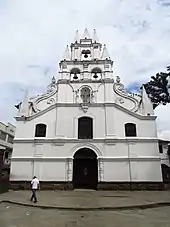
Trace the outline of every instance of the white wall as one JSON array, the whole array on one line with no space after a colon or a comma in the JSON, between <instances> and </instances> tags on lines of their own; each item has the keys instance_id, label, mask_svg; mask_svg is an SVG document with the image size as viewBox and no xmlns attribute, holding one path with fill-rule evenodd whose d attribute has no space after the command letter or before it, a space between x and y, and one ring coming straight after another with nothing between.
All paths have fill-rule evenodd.
<instances>
[{"instance_id":1,"label":"white wall","mask_svg":"<svg viewBox=\"0 0 170 227\"><path fill-rule=\"evenodd\" d=\"M111 106L112 107L89 107L88 112L84 113L81 107L69 107L69 112L67 107L57 107L42 115L37 117L30 121L18 121L17 126L15 138L34 138L35 132L35 125L39 123L43 123L47 125L47 138L52 138L58 136L62 136L70 138L77 138L78 124L78 118L84 116L88 116L93 118L94 124L94 138L104 138L108 135L114 135L117 137L125 137L125 132L124 125L127 123L135 123L137 130L137 137L143 137L156 138L157 136L155 124L155 120L141 120L136 118L132 116L127 113L123 112L116 108Z\"/></svg>"},{"instance_id":2,"label":"white wall","mask_svg":"<svg viewBox=\"0 0 170 227\"><path fill-rule=\"evenodd\" d=\"M129 169L128 162L126 161L117 161L117 162L113 160L106 160L108 161L104 161L104 176L103 181L108 182L118 181L121 182L128 182L130 180L129 175Z\"/></svg>"},{"instance_id":3,"label":"white wall","mask_svg":"<svg viewBox=\"0 0 170 227\"><path fill-rule=\"evenodd\" d=\"M15 181L30 181L32 179L33 175L33 163L31 161L25 160L21 160L19 161L12 161L11 166L10 180Z\"/></svg>"},{"instance_id":4,"label":"white wall","mask_svg":"<svg viewBox=\"0 0 170 227\"><path fill-rule=\"evenodd\" d=\"M144 149L140 143L129 147L129 151L126 143L118 143L115 145L105 145L102 143L93 144L87 143L67 143L58 145L53 143L45 143L32 144L30 143L23 143L15 144L13 156L12 161L11 176L11 180L29 180L35 175L44 181L65 181L72 180L73 166L71 162L71 167L69 167L68 160L73 158L75 152L79 149L86 146L87 147L94 150L99 158L102 158L102 171L99 171L99 180L102 179L102 181L129 181L130 179L133 181L161 181L161 177L160 163L159 156L155 150L156 144L150 143L144 145L148 147L148 151L143 150L144 154L142 154L142 149ZM70 168L70 175L68 175L68 168Z\"/></svg>"}]
</instances>

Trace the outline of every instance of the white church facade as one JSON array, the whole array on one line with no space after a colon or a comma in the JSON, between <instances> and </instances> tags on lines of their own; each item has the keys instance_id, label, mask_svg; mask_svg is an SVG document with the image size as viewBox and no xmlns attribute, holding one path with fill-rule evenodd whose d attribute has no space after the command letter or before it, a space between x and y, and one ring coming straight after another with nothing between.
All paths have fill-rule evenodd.
<instances>
[{"instance_id":1,"label":"white church facade","mask_svg":"<svg viewBox=\"0 0 170 227\"><path fill-rule=\"evenodd\" d=\"M139 95L127 93L119 77L113 78L113 62L110 57L106 47L101 44L98 40L95 29L92 38L86 28L84 33L81 37L77 30L75 39L70 48L67 46L63 59L59 62L60 69L57 82L54 76L45 93L34 97L29 97L28 92L26 92L23 102L18 105L18 112L12 159L11 168L11 187L27 187L35 174L40 180L42 188L63 189L85 188L96 189L161 189L162 183L161 163L159 154L156 121L152 105L146 93L144 87Z\"/></svg>"}]
</instances>

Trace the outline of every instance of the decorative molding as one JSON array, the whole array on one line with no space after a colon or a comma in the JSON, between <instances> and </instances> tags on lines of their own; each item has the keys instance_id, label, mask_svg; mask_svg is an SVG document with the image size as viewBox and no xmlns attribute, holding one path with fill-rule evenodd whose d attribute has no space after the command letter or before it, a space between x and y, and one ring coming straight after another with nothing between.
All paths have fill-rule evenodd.
<instances>
[{"instance_id":1,"label":"decorative molding","mask_svg":"<svg viewBox=\"0 0 170 227\"><path fill-rule=\"evenodd\" d=\"M112 161L116 162L127 161L143 161L147 162L154 161L159 161L162 159L158 156L146 156L130 157L124 156L112 157L100 156L97 158L100 166L99 170L102 171L102 166L105 161L107 162ZM60 162L64 161L68 163L72 164L73 157L42 157L44 156L38 157L31 156L29 157L12 157L11 160L12 162L19 161L38 161L42 161L49 162L47 161L56 162Z\"/></svg>"},{"instance_id":2,"label":"decorative molding","mask_svg":"<svg viewBox=\"0 0 170 227\"><path fill-rule=\"evenodd\" d=\"M129 109L130 111L137 112L137 111L139 108L139 101L133 97L129 96L128 93L125 93L125 89L123 84L120 81L120 77L117 76L116 81L117 82L113 84L113 89L116 94L120 96L120 98L119 96L116 100L116 104L117 103L121 105L124 103L124 99L129 99L133 104L134 105L133 108Z\"/></svg>"},{"instance_id":3,"label":"decorative molding","mask_svg":"<svg viewBox=\"0 0 170 227\"><path fill-rule=\"evenodd\" d=\"M101 157L102 155L102 153L96 144L90 143L90 141L86 141L85 143L85 141L81 141L81 143L76 143L76 145L71 149L69 153L71 157L73 157L75 153L79 150L83 148L88 148L94 151L98 157Z\"/></svg>"},{"instance_id":4,"label":"decorative molding","mask_svg":"<svg viewBox=\"0 0 170 227\"><path fill-rule=\"evenodd\" d=\"M47 100L47 104L49 105L53 105L55 102L54 98L51 98Z\"/></svg>"},{"instance_id":5,"label":"decorative molding","mask_svg":"<svg viewBox=\"0 0 170 227\"><path fill-rule=\"evenodd\" d=\"M13 162L22 160L23 162L26 161L32 161L30 162L35 161L47 161L45 162L52 161L56 161L54 162L59 161L57 162L67 161L68 158L66 157L42 157L44 156L39 157L33 156L33 157L31 156L29 157L12 157L11 160Z\"/></svg>"},{"instance_id":6,"label":"decorative molding","mask_svg":"<svg viewBox=\"0 0 170 227\"><path fill-rule=\"evenodd\" d=\"M112 66L113 62L111 59L103 59L105 60L99 59L95 60L91 59L90 62L91 65L95 64L94 65L100 64L98 65L105 64L111 64ZM77 61L73 60L69 61L67 60L63 60L58 64L62 64L64 62L68 65L74 65L76 61L76 65L82 65L82 61L80 60L75 60ZM91 46L90 44L86 44L86 47L91 47ZM87 63L85 62L89 63L88 59L86 62L84 59L84 63ZM83 48L84 46L84 44L82 44ZM81 44L79 45L81 46Z\"/></svg>"},{"instance_id":7,"label":"decorative molding","mask_svg":"<svg viewBox=\"0 0 170 227\"><path fill-rule=\"evenodd\" d=\"M51 83L49 84L45 93L39 96L39 95L33 99L31 101L32 107L35 114L41 111L43 111L36 106L42 101L47 99L47 109L49 105L51 105L55 104L55 99L53 98L51 98L54 94L58 92L58 84L56 82L54 77L53 76Z\"/></svg>"},{"instance_id":8,"label":"decorative molding","mask_svg":"<svg viewBox=\"0 0 170 227\"><path fill-rule=\"evenodd\" d=\"M83 104L80 104L82 109L84 113L87 113L89 106L88 102L87 104L85 103L81 103Z\"/></svg>"},{"instance_id":9,"label":"decorative molding","mask_svg":"<svg viewBox=\"0 0 170 227\"><path fill-rule=\"evenodd\" d=\"M120 157L122 156L115 157L117 156L113 157L108 157L104 156L106 157L98 157L99 160L100 158L104 160L102 161L119 161L117 162L122 161L159 161L162 159L158 156L146 156L130 157L124 156Z\"/></svg>"},{"instance_id":10,"label":"decorative molding","mask_svg":"<svg viewBox=\"0 0 170 227\"><path fill-rule=\"evenodd\" d=\"M154 120L158 117L154 116L146 116L140 115L137 113L131 111L122 106L119 105L115 103L91 103L90 106L93 107L114 107L124 112L141 120ZM34 119L39 116L40 116L57 107L78 107L81 105L78 103L57 103L55 104L50 106L43 110L38 112L31 116L27 117L26 117L25 121L28 121ZM18 121L24 121L22 117L17 116L17 117L14 118Z\"/></svg>"},{"instance_id":11,"label":"decorative molding","mask_svg":"<svg viewBox=\"0 0 170 227\"><path fill-rule=\"evenodd\" d=\"M95 80L86 78L87 79L81 79L81 84L86 83L84 84L91 83L98 83L96 84L101 83L109 83L113 84L114 83L114 79L107 78ZM60 80L56 83L61 84L73 84L80 83L80 80L74 80L62 79L58 79Z\"/></svg>"},{"instance_id":12,"label":"decorative molding","mask_svg":"<svg viewBox=\"0 0 170 227\"><path fill-rule=\"evenodd\" d=\"M110 145L116 145L116 143L154 143L158 143L158 138L146 137L136 137L126 138L128 137L122 138L107 138L103 138L85 139L67 138L48 138L44 137L46 138L16 138L14 139L14 143L33 143L37 144L42 143L50 143L53 145L57 146L61 146L65 144L66 143L76 143L81 144L81 143L85 144L90 143L104 143Z\"/></svg>"}]
</instances>

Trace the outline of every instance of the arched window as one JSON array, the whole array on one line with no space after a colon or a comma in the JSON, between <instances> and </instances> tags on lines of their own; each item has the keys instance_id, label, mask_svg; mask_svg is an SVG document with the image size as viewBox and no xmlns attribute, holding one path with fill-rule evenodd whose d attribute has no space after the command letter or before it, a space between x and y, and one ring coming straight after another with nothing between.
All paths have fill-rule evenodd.
<instances>
[{"instance_id":1,"label":"arched window","mask_svg":"<svg viewBox=\"0 0 170 227\"><path fill-rule=\"evenodd\" d=\"M81 94L82 102L85 103L90 103L91 96L91 92L89 88L90 87L83 87L81 90Z\"/></svg>"},{"instance_id":2,"label":"arched window","mask_svg":"<svg viewBox=\"0 0 170 227\"><path fill-rule=\"evenodd\" d=\"M46 125L44 124L37 124L35 128L35 137L46 137Z\"/></svg>"},{"instance_id":3,"label":"arched window","mask_svg":"<svg viewBox=\"0 0 170 227\"><path fill-rule=\"evenodd\" d=\"M136 137L137 136L136 129L136 124L132 123L126 123L125 126L125 136L128 137Z\"/></svg>"},{"instance_id":4,"label":"arched window","mask_svg":"<svg viewBox=\"0 0 170 227\"><path fill-rule=\"evenodd\" d=\"M93 119L89 117L82 117L78 119L78 139L92 139L93 137Z\"/></svg>"},{"instance_id":5,"label":"arched window","mask_svg":"<svg viewBox=\"0 0 170 227\"><path fill-rule=\"evenodd\" d=\"M76 80L80 78L80 69L78 68L74 68L70 71L71 79L72 79Z\"/></svg>"},{"instance_id":6,"label":"arched window","mask_svg":"<svg viewBox=\"0 0 170 227\"><path fill-rule=\"evenodd\" d=\"M96 79L101 78L102 71L100 70L102 69L95 67L97 68L93 68L91 72L93 78Z\"/></svg>"}]
</instances>

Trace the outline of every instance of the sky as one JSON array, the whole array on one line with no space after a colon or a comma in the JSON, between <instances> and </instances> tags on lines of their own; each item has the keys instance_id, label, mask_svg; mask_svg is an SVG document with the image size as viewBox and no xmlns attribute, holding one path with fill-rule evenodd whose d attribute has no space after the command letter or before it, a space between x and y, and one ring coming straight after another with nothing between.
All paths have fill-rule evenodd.
<instances>
[{"instance_id":1,"label":"sky","mask_svg":"<svg viewBox=\"0 0 170 227\"><path fill-rule=\"evenodd\" d=\"M53 76L58 77L58 64L63 55L66 45L72 42L77 28L82 34L86 26L91 33L94 28L96 29L101 43L106 44L111 57L114 62L114 76L119 76L126 87L133 91L143 83L149 81L151 76L154 76L157 72L166 71L166 66L170 64L170 0L99 0L71 0L0 0L0 121L15 123L16 110L14 105L22 101L26 88L33 95L43 92ZM170 104L166 106L160 106L156 108L155 113L158 117L157 122L159 137L170 140Z\"/></svg>"}]
</instances>

